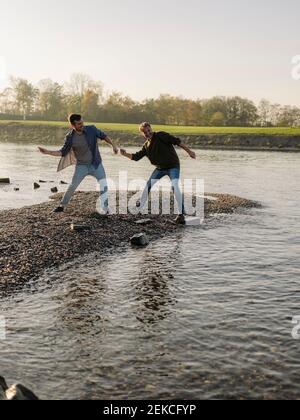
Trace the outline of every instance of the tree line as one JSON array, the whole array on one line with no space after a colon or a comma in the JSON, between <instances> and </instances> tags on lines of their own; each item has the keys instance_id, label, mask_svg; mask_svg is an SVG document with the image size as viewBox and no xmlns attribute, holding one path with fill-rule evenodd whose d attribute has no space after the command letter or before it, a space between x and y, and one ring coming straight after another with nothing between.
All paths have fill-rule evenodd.
<instances>
[{"instance_id":1,"label":"tree line","mask_svg":"<svg viewBox=\"0 0 300 420\"><path fill-rule=\"evenodd\" d=\"M86 74L78 73L71 76L70 81L62 85L49 79L44 79L36 85L25 79L11 77L9 86L0 93L0 119L23 119L55 121L66 121L66 115L72 112L82 113L86 120L94 122L121 123L137 123L147 120L155 124L199 126L232 126L243 127L260 126L267 127L278 126L287 127L300 126L300 109L296 107L273 104L264 99L256 106L251 100L237 96L231 97L218 96L208 99L202 99L194 100L163 94L156 99L147 99L139 102L117 91L105 93L103 83L95 81Z\"/></svg>"}]
</instances>

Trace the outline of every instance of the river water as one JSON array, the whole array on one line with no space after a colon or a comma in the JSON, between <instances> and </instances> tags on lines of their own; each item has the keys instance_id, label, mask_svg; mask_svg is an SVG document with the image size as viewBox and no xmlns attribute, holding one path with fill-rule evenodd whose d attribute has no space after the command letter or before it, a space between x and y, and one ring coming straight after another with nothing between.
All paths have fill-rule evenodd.
<instances>
[{"instance_id":1,"label":"river water","mask_svg":"<svg viewBox=\"0 0 300 420\"><path fill-rule=\"evenodd\" d=\"M49 272L15 296L1 298L1 314L6 320L6 340L0 340L0 373L11 382L19 381L32 388L42 398L58 399L111 398L195 398L300 398L300 341L292 338L292 318L300 315L299 215L300 179L300 154L227 151L198 151L198 162L192 162L181 153L183 176L204 178L206 192L227 192L263 202L263 208L228 216L217 217L214 223L198 228L187 228L174 235L152 243L148 248L140 250L125 248L105 257L95 254ZM32 145L0 144L0 176L11 176L12 185L0 187L0 208L20 207L47 200L51 184L42 184L41 190L33 191L32 182L41 179L57 181L70 179L72 168L59 175L55 173L56 159L40 156ZM146 161L136 164L111 155L107 148L103 150L104 161L109 176L116 179L120 168L128 170L132 178L146 178L152 168ZM94 188L94 181L85 181L81 189ZM13 191L16 186L21 187L19 192Z\"/></svg>"}]
</instances>

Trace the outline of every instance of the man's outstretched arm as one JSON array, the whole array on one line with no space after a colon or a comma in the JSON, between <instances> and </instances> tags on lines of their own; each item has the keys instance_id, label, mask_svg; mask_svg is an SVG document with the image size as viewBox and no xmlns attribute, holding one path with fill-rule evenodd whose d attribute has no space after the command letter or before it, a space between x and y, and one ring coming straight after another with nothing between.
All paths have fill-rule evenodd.
<instances>
[{"instance_id":1,"label":"man's outstretched arm","mask_svg":"<svg viewBox=\"0 0 300 420\"><path fill-rule=\"evenodd\" d=\"M119 150L117 146L115 146L111 138L107 136L104 139L104 141L112 147L114 153L117 154L119 153Z\"/></svg>"},{"instance_id":2,"label":"man's outstretched arm","mask_svg":"<svg viewBox=\"0 0 300 420\"><path fill-rule=\"evenodd\" d=\"M56 157L62 157L62 152L60 151L51 151L42 147L38 147L39 150L42 154L51 156Z\"/></svg>"},{"instance_id":3,"label":"man's outstretched arm","mask_svg":"<svg viewBox=\"0 0 300 420\"><path fill-rule=\"evenodd\" d=\"M120 149L121 155L128 158L129 159L134 161L138 161L142 159L146 156L146 150L144 146L143 149L140 151L134 154L126 153L128 152L124 149Z\"/></svg>"},{"instance_id":4,"label":"man's outstretched arm","mask_svg":"<svg viewBox=\"0 0 300 420\"><path fill-rule=\"evenodd\" d=\"M189 148L181 139L174 136L168 133L161 133L161 135L162 141L163 141L168 144L172 144L173 146L177 146L185 150L192 159L196 159L196 153Z\"/></svg>"},{"instance_id":5,"label":"man's outstretched arm","mask_svg":"<svg viewBox=\"0 0 300 420\"><path fill-rule=\"evenodd\" d=\"M196 159L196 157L197 157L195 152L191 150L188 146L181 141L181 144L180 142L179 147L186 151L188 154L192 159Z\"/></svg>"}]
</instances>

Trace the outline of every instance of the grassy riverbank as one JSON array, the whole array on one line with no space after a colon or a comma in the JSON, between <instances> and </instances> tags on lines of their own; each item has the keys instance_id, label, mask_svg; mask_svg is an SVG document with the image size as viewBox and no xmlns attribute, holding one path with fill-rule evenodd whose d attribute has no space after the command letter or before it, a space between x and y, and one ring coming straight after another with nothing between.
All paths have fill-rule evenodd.
<instances>
[{"instance_id":1,"label":"grassy riverbank","mask_svg":"<svg viewBox=\"0 0 300 420\"><path fill-rule=\"evenodd\" d=\"M166 131L175 134L192 135L194 136L214 134L219 135L245 135L268 136L300 136L300 128L276 127L269 128L257 127L205 127L183 126L159 125L154 125L154 129L157 131ZM33 127L41 128L50 127L63 128L68 129L68 124L65 122L37 121L14 121L0 120L0 129L9 125ZM127 124L105 123L93 123L98 127L111 132L124 132L133 134L137 134L138 130L138 124Z\"/></svg>"},{"instance_id":2,"label":"grassy riverbank","mask_svg":"<svg viewBox=\"0 0 300 420\"><path fill-rule=\"evenodd\" d=\"M154 126L155 131L166 131L178 136L192 147L206 149L243 150L252 150L289 151L300 152L300 128L263 128L233 127L195 127L173 126ZM62 145L65 134L68 128L68 124L64 122L6 121L0 121L0 141L50 145ZM143 140L138 130L138 124L118 124L96 123L97 126L109 134L118 145L123 146L133 146L140 147L143 142Z\"/></svg>"}]
</instances>

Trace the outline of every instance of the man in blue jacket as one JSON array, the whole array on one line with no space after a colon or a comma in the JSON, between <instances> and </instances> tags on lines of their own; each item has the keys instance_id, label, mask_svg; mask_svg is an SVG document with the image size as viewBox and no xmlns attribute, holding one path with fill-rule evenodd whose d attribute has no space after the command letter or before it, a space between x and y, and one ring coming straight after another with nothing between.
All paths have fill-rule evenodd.
<instances>
[{"instance_id":1,"label":"man in blue jacket","mask_svg":"<svg viewBox=\"0 0 300 420\"><path fill-rule=\"evenodd\" d=\"M43 154L57 157L61 157L58 167L58 172L71 165L76 164L75 172L71 183L61 202L60 206L53 211L56 213L61 213L69 203L76 190L86 176L92 176L96 178L100 186L100 205L104 214L109 214L108 199L108 190L105 170L103 166L98 144L98 139L102 140L111 145L115 154L118 154L118 149L113 143L111 139L102 131L93 126L85 126L81 115L77 114L73 114L68 118L72 129L66 134L65 143L62 149L58 151L51 151L39 146L39 151Z\"/></svg>"}]
</instances>

